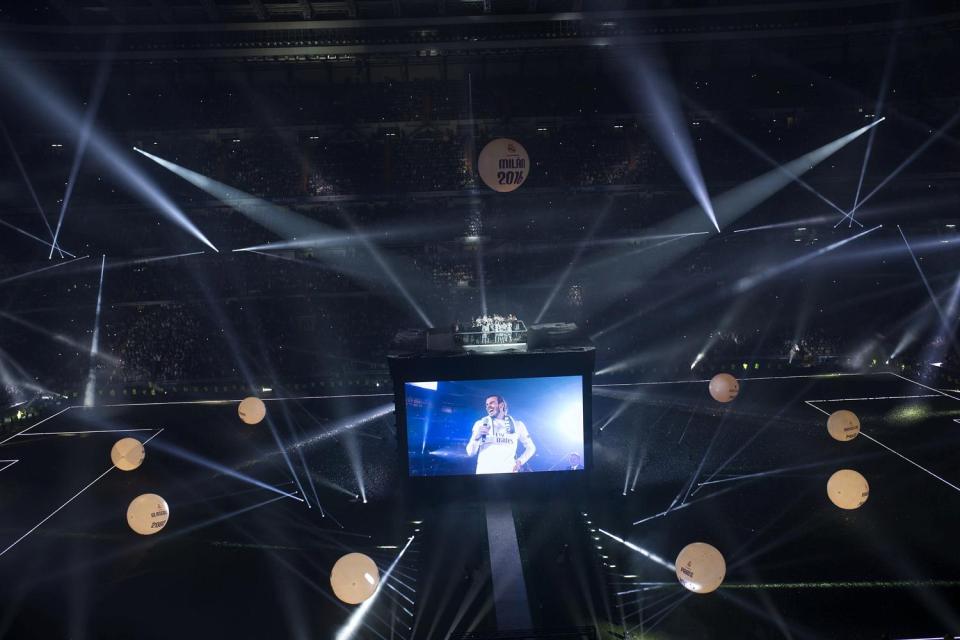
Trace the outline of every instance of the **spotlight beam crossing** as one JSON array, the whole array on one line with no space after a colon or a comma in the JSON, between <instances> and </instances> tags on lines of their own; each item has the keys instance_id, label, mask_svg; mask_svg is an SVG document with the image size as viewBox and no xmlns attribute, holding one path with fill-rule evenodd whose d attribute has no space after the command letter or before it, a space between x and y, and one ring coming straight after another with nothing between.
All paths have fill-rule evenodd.
<instances>
[{"instance_id":1,"label":"spotlight beam crossing","mask_svg":"<svg viewBox=\"0 0 960 640\"><path fill-rule=\"evenodd\" d=\"M741 135L723 122L715 119L711 122L730 137L768 163L780 170L792 180L839 213L844 215L845 211L841 207L825 196L812 186L797 173L791 170L786 166L782 165L775 159L754 143ZM697 105L701 110L703 109Z\"/></svg>"},{"instance_id":2,"label":"spotlight beam crossing","mask_svg":"<svg viewBox=\"0 0 960 640\"><path fill-rule=\"evenodd\" d=\"M36 269L0 280L0 285L4 284L25 278L44 272L70 264L74 262L88 258L89 255L57 263L49 266Z\"/></svg>"},{"instance_id":3,"label":"spotlight beam crossing","mask_svg":"<svg viewBox=\"0 0 960 640\"><path fill-rule=\"evenodd\" d=\"M90 138L96 116L106 87L109 68L109 62L106 58L101 61L94 84L90 100L80 126L78 141L73 160L55 231L53 235L53 244L56 245L62 226L76 183L79 170L83 161ZM53 247L51 247L48 259L52 258Z\"/></svg>"},{"instance_id":4,"label":"spotlight beam crossing","mask_svg":"<svg viewBox=\"0 0 960 640\"><path fill-rule=\"evenodd\" d=\"M620 543L630 549L639 553L650 560L671 572L677 571L674 565L655 554L609 532L598 527L599 532Z\"/></svg>"},{"instance_id":5,"label":"spotlight beam crossing","mask_svg":"<svg viewBox=\"0 0 960 640\"><path fill-rule=\"evenodd\" d=\"M874 116L880 116L883 110L888 87L896 55L898 40L898 34L894 34L885 66L874 112ZM855 218L855 212L859 205L859 200L863 183L872 152L876 129L872 129L869 133L854 200L853 205L850 211L848 228L855 222L862 225Z\"/></svg>"},{"instance_id":6,"label":"spotlight beam crossing","mask_svg":"<svg viewBox=\"0 0 960 640\"><path fill-rule=\"evenodd\" d=\"M714 211L721 226L727 227L793 182L784 169L797 176L810 171L882 121L880 120L850 132L792 160L781 167L762 174L726 191L712 199ZM682 246L677 245L656 255L639 259L630 254L624 255L619 263L613 265L607 257L582 265L577 271L584 277L609 278L610 269L616 269L619 277L612 282L606 291L593 293L599 317L614 300L623 298L624 288L617 283L628 282L637 277L649 278L705 242L709 235L697 243L686 243ZM687 232L702 223L703 209L699 206L693 206L682 211L651 230L656 235Z\"/></svg>"},{"instance_id":7,"label":"spotlight beam crossing","mask_svg":"<svg viewBox=\"0 0 960 640\"><path fill-rule=\"evenodd\" d=\"M735 287L738 293L742 293L767 280L771 279L800 266L824 254L837 249L853 241L870 234L882 228L882 224L860 232L854 235L821 248L815 251L780 264L758 275L744 277L737 281Z\"/></svg>"},{"instance_id":8,"label":"spotlight beam crossing","mask_svg":"<svg viewBox=\"0 0 960 640\"><path fill-rule=\"evenodd\" d=\"M228 476L240 481L275 493L283 497L289 498L300 502L304 502L303 498L292 493L286 492L273 486L199 455L176 446L170 443L153 445L155 449L183 460L194 463L211 470Z\"/></svg>"},{"instance_id":9,"label":"spotlight beam crossing","mask_svg":"<svg viewBox=\"0 0 960 640\"><path fill-rule=\"evenodd\" d=\"M960 110L936 131L922 144L916 149L859 202L857 206L845 214L833 227L839 226L843 221L855 215L856 211L874 196L879 191L911 164L930 146L939 139L960 120Z\"/></svg>"},{"instance_id":10,"label":"spotlight beam crossing","mask_svg":"<svg viewBox=\"0 0 960 640\"><path fill-rule=\"evenodd\" d=\"M87 148L114 176L128 191L151 205L165 217L215 251L217 249L174 202L112 142L94 127L91 127ZM44 115L51 121L68 132L77 134L83 130L83 120L69 105L69 101L46 85L36 70L20 60L15 60L4 51L0 58L0 67L4 71L0 78L10 84L10 89L35 111Z\"/></svg>"},{"instance_id":11,"label":"spotlight beam crossing","mask_svg":"<svg viewBox=\"0 0 960 640\"><path fill-rule=\"evenodd\" d=\"M641 57L629 72L636 77L628 79L627 87L631 89L635 101L650 111L652 118L650 130L671 163L718 233L720 228L684 118L680 111L676 94L668 78L648 60Z\"/></svg>"},{"instance_id":12,"label":"spotlight beam crossing","mask_svg":"<svg viewBox=\"0 0 960 640\"><path fill-rule=\"evenodd\" d=\"M898 223L897 228L927 291L931 299L931 301L939 316L945 330L949 331L951 325L937 299L937 297L933 291L927 278L923 271L911 246L899 224Z\"/></svg>"},{"instance_id":13,"label":"spotlight beam crossing","mask_svg":"<svg viewBox=\"0 0 960 640\"><path fill-rule=\"evenodd\" d=\"M391 577L394 570L414 539L412 535L403 548L387 569L382 575L377 587L372 595L355 609L352 613L346 625L340 629L336 636L336 640L348 640L352 638L375 601Z\"/></svg>"},{"instance_id":14,"label":"spotlight beam crossing","mask_svg":"<svg viewBox=\"0 0 960 640\"><path fill-rule=\"evenodd\" d=\"M10 225L7 225L29 236L47 244L51 247L51 252L55 249L60 253L60 257L63 258L65 253L57 245L54 231L46 217L45 213L30 179L11 139L5 125L0 120L0 130L14 158L15 162L41 218L50 235L53 242L48 243L28 233Z\"/></svg>"},{"instance_id":15,"label":"spotlight beam crossing","mask_svg":"<svg viewBox=\"0 0 960 640\"><path fill-rule=\"evenodd\" d=\"M336 238L341 238L346 234L290 210L254 196L135 147L134 150L172 172L265 228L286 239L296 240L297 236L309 238L312 243L319 237L332 234ZM368 250L378 268L429 328L434 326L423 310L397 275L396 270L387 262L386 258L366 234L360 233L348 218L352 231L349 239L357 241ZM347 267L343 262L338 263L328 258L333 264L334 268L343 273L379 284L383 280L366 270ZM341 208L341 214L346 215Z\"/></svg>"},{"instance_id":16,"label":"spotlight beam crossing","mask_svg":"<svg viewBox=\"0 0 960 640\"><path fill-rule=\"evenodd\" d=\"M63 249L62 247L56 246L21 228L0 219L0 225L1 225L37 241L53 249L55 249L59 252L61 257L65 255L76 259L75 255Z\"/></svg>"}]
</instances>

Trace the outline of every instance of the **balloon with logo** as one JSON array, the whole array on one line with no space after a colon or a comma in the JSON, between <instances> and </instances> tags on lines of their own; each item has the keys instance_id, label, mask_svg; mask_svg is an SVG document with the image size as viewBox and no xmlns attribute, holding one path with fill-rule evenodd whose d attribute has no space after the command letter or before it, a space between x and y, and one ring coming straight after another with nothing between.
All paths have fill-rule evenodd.
<instances>
[{"instance_id":1,"label":"balloon with logo","mask_svg":"<svg viewBox=\"0 0 960 640\"><path fill-rule=\"evenodd\" d=\"M479 156L478 163L478 171L481 178L486 185L495 191L503 193L512 192L521 186L529 176L530 162L528 153L520 143L508 138L499 138L491 141L484 147Z\"/></svg>"},{"instance_id":2,"label":"balloon with logo","mask_svg":"<svg viewBox=\"0 0 960 640\"><path fill-rule=\"evenodd\" d=\"M724 580L726 569L725 559L718 549L709 544L701 542L695 542L684 547L679 554L675 562L676 575L682 586L695 593L704 594L715 591Z\"/></svg>"},{"instance_id":3,"label":"balloon with logo","mask_svg":"<svg viewBox=\"0 0 960 640\"><path fill-rule=\"evenodd\" d=\"M160 531L166 526L169 516L169 508L167 502L160 496L156 494L144 494L135 498L130 504L127 511L127 518L128 524L132 530L141 535L151 535Z\"/></svg>"},{"instance_id":4,"label":"balloon with logo","mask_svg":"<svg viewBox=\"0 0 960 640\"><path fill-rule=\"evenodd\" d=\"M827 422L827 427L829 435L836 440L841 441L848 441L854 439L860 433L860 422L858 417L852 411L841 409L829 415Z\"/></svg>"}]
</instances>

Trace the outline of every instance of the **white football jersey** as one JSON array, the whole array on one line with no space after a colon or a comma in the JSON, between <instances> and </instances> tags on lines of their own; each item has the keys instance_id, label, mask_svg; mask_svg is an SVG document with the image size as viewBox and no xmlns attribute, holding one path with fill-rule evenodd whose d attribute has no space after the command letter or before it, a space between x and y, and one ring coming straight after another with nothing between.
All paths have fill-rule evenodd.
<instances>
[{"instance_id":1,"label":"white football jersey","mask_svg":"<svg viewBox=\"0 0 960 640\"><path fill-rule=\"evenodd\" d=\"M512 473L517 459L518 442L524 444L524 450L519 459L522 464L526 463L535 452L535 447L524 422L510 417L514 428L511 434L507 420L486 417L474 422L470 440L465 450L469 456L478 455L476 474ZM478 435L482 424L490 424L491 430L483 439Z\"/></svg>"}]
</instances>

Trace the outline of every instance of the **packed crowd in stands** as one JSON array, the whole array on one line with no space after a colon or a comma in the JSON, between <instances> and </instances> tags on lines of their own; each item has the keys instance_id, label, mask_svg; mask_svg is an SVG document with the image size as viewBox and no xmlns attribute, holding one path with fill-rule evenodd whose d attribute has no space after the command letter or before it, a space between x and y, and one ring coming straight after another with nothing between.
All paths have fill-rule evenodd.
<instances>
[{"instance_id":1,"label":"packed crowd in stands","mask_svg":"<svg viewBox=\"0 0 960 640\"><path fill-rule=\"evenodd\" d=\"M683 189L683 184L670 162L660 153L643 119L632 117L556 123L480 123L473 127L450 122L418 127L411 124L387 128L376 125L308 131L254 126L215 135L207 130L180 131L167 135L138 134L126 142L251 195L283 201L375 194L459 192L481 186L471 159L488 140L503 136L516 138L530 154L531 166L525 190L571 188L581 189L642 188L649 190ZM737 115L732 122L729 114L706 115L691 126L703 173L715 184L734 183L766 173L774 165L737 141L747 140L780 162L788 161L874 120L870 114L853 111L840 117L834 112L800 114L786 117L777 114ZM68 172L72 156L69 147L26 142L25 165L48 168L36 178L39 190L62 191L61 172ZM107 179L92 182L76 194L76 206L130 201L128 196ZM154 174L182 202L199 204L213 199L175 176L155 171L144 157L132 160ZM914 162L915 169L957 170L960 161L920 155ZM906 157L914 148L912 139L885 152L892 157ZM726 123L736 135L731 134L717 123Z\"/></svg>"},{"instance_id":2,"label":"packed crowd in stands","mask_svg":"<svg viewBox=\"0 0 960 640\"><path fill-rule=\"evenodd\" d=\"M278 203L322 235L332 229L390 229L378 242L390 259L382 264L361 242L273 251L270 256L229 251L278 241L280 235L137 155L129 159L159 184L222 252L153 261L155 257L207 249L128 194L94 164L84 168L82 185L75 194L61 241L78 254L88 245L106 254L97 379L105 386L238 379L250 374L267 379L383 373L383 356L393 333L404 326L422 326L429 315L437 327L476 312L485 292L522 317L536 317L573 254L585 265L604 257L609 246L628 246L637 255L651 245L634 240L694 204L685 184L649 132L650 121L606 78L574 91L556 91L555 82L376 82L329 88L280 85L261 106L223 87L109 97L100 118L114 129L112 136L242 191ZM756 235L727 234L703 251L691 249L664 274L648 273L629 279L626 272L596 269L563 286L548 320L580 320L593 332L603 332L613 319L639 314L646 322L635 343L620 337L599 344L614 355L648 347L641 340L675 328L683 349L645 367L688 367L710 339L704 362L767 359L791 366L811 366L862 350L862 332L819 321L767 330L736 322L725 328L690 326L699 315L682 303L652 317L644 308L688 286L712 292L724 268L751 274ZM782 95L758 97L751 109L724 110L725 96L742 90L737 105L750 99L754 77L746 76L722 84L689 81L684 90L715 108L690 117L689 133L714 195L773 169L771 162L748 150L725 126L783 162L876 119L849 96L839 105L828 83L786 83ZM7 282L6 310L39 328L2 321L5 378L31 378L46 389L76 390L88 377L100 264L94 257L34 280L15 281L24 272L51 266L24 238L5 229L0 246L17 245L10 261L0 261L0 281ZM483 144L499 135L515 138L527 148L532 166L527 183L508 198L491 196L480 183L473 160ZM28 133L14 136L42 199L55 211L74 156L71 145ZM777 262L832 241L828 224L820 238L787 229L759 244ZM756 214L765 220L809 217L812 204L833 215L812 196L791 194ZM905 88L930 81L926 72L895 78L899 90L887 105L920 121L931 121ZM960 156L922 153L905 174L960 171ZM904 180L897 197L913 209L937 191L926 182ZM914 140L895 136L883 139L885 159L908 157ZM40 233L33 204L24 196L15 222ZM865 287L888 287L870 275L830 295L838 301ZM895 336L880 341L866 361L885 360ZM481 336L502 334L495 319L478 325ZM603 299L618 284L639 294ZM915 285L914 274L895 265L886 268ZM920 340L904 356L918 360L927 344ZM763 299L757 308L774 309L780 300ZM581 250L584 239L597 240L597 247ZM400 295L391 274L409 290ZM948 349L944 366L956 365ZM272 113L269 123L256 114Z\"/></svg>"}]
</instances>

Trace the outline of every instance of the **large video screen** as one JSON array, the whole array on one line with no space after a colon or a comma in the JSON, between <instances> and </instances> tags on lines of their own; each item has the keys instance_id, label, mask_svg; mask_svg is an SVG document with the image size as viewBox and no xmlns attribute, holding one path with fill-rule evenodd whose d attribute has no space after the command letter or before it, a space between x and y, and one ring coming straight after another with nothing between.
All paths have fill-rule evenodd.
<instances>
[{"instance_id":1,"label":"large video screen","mask_svg":"<svg viewBox=\"0 0 960 640\"><path fill-rule=\"evenodd\" d=\"M583 376L546 377L474 380L407 382L405 388L409 472L411 476L453 476L539 472L584 471Z\"/></svg>"}]
</instances>

